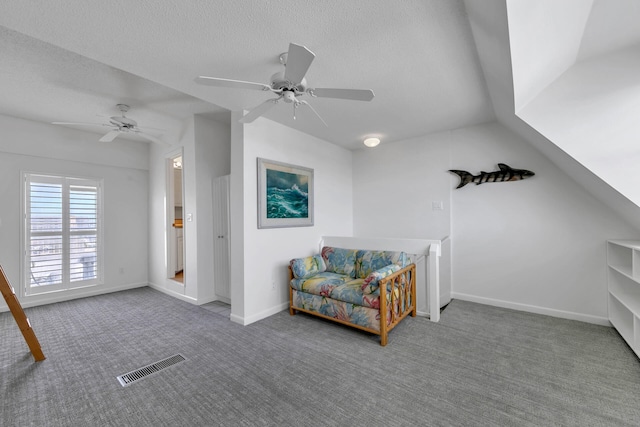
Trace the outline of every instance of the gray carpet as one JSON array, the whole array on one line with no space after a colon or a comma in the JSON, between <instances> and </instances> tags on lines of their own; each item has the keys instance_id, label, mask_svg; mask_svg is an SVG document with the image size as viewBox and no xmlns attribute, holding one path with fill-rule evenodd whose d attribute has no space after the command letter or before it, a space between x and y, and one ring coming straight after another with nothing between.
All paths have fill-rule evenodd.
<instances>
[{"instance_id":1,"label":"gray carpet","mask_svg":"<svg viewBox=\"0 0 640 427\"><path fill-rule=\"evenodd\" d=\"M35 364L10 313L0 313L0 426L406 426L553 426L640 426L640 362L613 329L609 328L453 300L436 325L423 318L409 318L390 333L388 347L379 347L378 337L302 314L291 317L286 311L243 328L214 312L176 300L148 288L26 309L47 359ZM117 382L116 376L180 352L187 360L124 388Z\"/></svg>"}]
</instances>

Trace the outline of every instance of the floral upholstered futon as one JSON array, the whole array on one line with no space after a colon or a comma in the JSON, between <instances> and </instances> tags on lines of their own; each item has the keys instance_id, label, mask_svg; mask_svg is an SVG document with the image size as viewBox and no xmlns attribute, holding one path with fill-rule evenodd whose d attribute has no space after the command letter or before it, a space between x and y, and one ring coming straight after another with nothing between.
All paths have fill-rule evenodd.
<instances>
[{"instance_id":1,"label":"floral upholstered futon","mask_svg":"<svg viewBox=\"0 0 640 427\"><path fill-rule=\"evenodd\" d=\"M362 250L324 247L320 254L304 258L293 259L290 263L290 314L301 311L340 322L380 335L382 345L386 345L388 331L409 314L415 317L415 264L411 264L404 252ZM385 283L386 292L380 297L380 283ZM386 310L381 314L381 300L384 300Z\"/></svg>"}]
</instances>

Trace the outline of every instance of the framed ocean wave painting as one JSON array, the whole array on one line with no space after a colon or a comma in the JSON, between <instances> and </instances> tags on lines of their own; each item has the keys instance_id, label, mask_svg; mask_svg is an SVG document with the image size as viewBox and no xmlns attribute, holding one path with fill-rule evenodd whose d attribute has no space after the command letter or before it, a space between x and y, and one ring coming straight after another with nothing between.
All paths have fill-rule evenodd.
<instances>
[{"instance_id":1,"label":"framed ocean wave painting","mask_svg":"<svg viewBox=\"0 0 640 427\"><path fill-rule=\"evenodd\" d=\"M265 159L257 158L258 180L258 228L294 227L313 226L313 197L314 173L313 169Z\"/></svg>"}]
</instances>

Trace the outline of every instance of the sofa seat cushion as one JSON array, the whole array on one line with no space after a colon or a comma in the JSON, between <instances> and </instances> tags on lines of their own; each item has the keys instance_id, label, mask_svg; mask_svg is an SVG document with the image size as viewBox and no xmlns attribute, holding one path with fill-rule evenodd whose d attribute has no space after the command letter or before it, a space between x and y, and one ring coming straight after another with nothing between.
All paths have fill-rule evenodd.
<instances>
[{"instance_id":1,"label":"sofa seat cushion","mask_svg":"<svg viewBox=\"0 0 640 427\"><path fill-rule=\"evenodd\" d=\"M367 295L362 292L363 279L354 279L334 288L331 292L330 297L333 299L353 304L377 309L379 306L379 295Z\"/></svg>"},{"instance_id":2,"label":"sofa seat cushion","mask_svg":"<svg viewBox=\"0 0 640 427\"><path fill-rule=\"evenodd\" d=\"M365 278L373 272L391 264L397 264L402 268L407 266L409 263L406 253L402 252L388 251L358 250L356 255L355 264L355 273L354 277L359 278Z\"/></svg>"},{"instance_id":3,"label":"sofa seat cushion","mask_svg":"<svg viewBox=\"0 0 640 427\"><path fill-rule=\"evenodd\" d=\"M380 332L380 321L379 310L346 302L294 290L292 297L292 306L301 309L321 314L325 316L364 327L374 332ZM390 315L387 318L387 325L390 325Z\"/></svg>"},{"instance_id":4,"label":"sofa seat cushion","mask_svg":"<svg viewBox=\"0 0 640 427\"><path fill-rule=\"evenodd\" d=\"M372 295L363 293L362 288L364 279L353 279L348 276L340 275L333 273L325 272L307 279L293 279L291 283L293 288L300 291L311 294L330 298L344 302L372 308L379 308L379 293Z\"/></svg>"},{"instance_id":5,"label":"sofa seat cushion","mask_svg":"<svg viewBox=\"0 0 640 427\"><path fill-rule=\"evenodd\" d=\"M347 322L362 326L376 332L380 331L380 312L378 308L372 308L367 306L355 304L335 299L294 290L292 297L292 306L301 309L319 313L325 316ZM388 306L386 320L388 326L391 322L391 307ZM398 307L396 304L394 311L399 314Z\"/></svg>"},{"instance_id":6,"label":"sofa seat cushion","mask_svg":"<svg viewBox=\"0 0 640 427\"><path fill-rule=\"evenodd\" d=\"M349 276L347 276L330 272L323 272L309 278L295 279L291 280L291 285L294 289L313 294L315 295L330 296L331 291L337 286L339 286L353 279Z\"/></svg>"}]
</instances>

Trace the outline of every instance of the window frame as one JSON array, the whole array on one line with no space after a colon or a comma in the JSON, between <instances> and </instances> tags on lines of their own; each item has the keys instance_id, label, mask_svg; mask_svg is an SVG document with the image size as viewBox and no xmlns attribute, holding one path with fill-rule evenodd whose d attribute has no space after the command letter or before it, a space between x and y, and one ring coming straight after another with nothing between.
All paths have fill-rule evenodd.
<instances>
[{"instance_id":1,"label":"window frame","mask_svg":"<svg viewBox=\"0 0 640 427\"><path fill-rule=\"evenodd\" d=\"M34 172L22 172L21 181L22 185L21 194L22 199L21 208L22 225L21 230L22 277L21 284L22 295L26 297L101 285L104 284L104 226L104 200L103 179ZM31 258L31 236L48 236L61 237L61 250L62 278L60 283L37 286L32 285ZM31 227L31 183L62 185L61 210L62 225L60 231L42 231L32 232ZM96 200L96 220L95 229L73 229L72 222L71 207L73 203L71 195L72 188L77 186L95 188ZM76 236L89 235L96 238L95 251L96 258L95 271L95 277L88 279L72 279L72 241Z\"/></svg>"}]
</instances>

